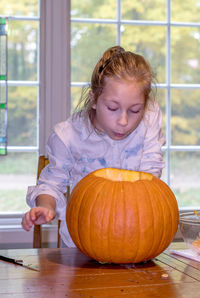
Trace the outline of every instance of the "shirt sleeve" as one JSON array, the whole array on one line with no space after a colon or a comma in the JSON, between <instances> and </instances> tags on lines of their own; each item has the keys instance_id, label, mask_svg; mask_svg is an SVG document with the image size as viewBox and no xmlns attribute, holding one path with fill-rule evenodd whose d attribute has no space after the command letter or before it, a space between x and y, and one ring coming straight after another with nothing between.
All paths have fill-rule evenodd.
<instances>
[{"instance_id":1,"label":"shirt sleeve","mask_svg":"<svg viewBox=\"0 0 200 298\"><path fill-rule=\"evenodd\" d=\"M27 204L31 207L36 207L36 199L38 195L43 194L48 194L52 196L56 201L56 213L58 218L62 219L64 213L62 209L66 207L66 199L64 194L67 190L67 186L70 185L70 172L72 168L73 162L73 158L69 150L60 139L54 131L50 136L47 143L47 155L49 160L49 164L43 169L37 182L37 185L28 187L27 198L26 196Z\"/></svg>"},{"instance_id":2,"label":"shirt sleeve","mask_svg":"<svg viewBox=\"0 0 200 298\"><path fill-rule=\"evenodd\" d=\"M150 111L147 119L145 119L146 131L144 142L143 152L140 167L140 171L142 171L150 173L159 178L161 178L160 177L162 173L162 169L164 168L165 164L163 160L163 156L161 148L165 143L165 139L161 129L162 125L162 113L158 104L156 101L153 105L153 111L151 106Z\"/></svg>"}]
</instances>

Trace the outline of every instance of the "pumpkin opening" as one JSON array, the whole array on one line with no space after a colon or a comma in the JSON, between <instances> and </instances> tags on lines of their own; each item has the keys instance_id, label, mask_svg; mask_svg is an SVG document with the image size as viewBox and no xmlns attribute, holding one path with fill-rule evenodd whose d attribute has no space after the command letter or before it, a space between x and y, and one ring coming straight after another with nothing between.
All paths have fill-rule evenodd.
<instances>
[{"instance_id":1,"label":"pumpkin opening","mask_svg":"<svg viewBox=\"0 0 200 298\"><path fill-rule=\"evenodd\" d=\"M105 168L98 170L93 173L94 176L99 177L110 180L115 181L123 181L134 182L138 180L152 180L153 176L151 174L143 172L139 172L127 170L122 170L115 168Z\"/></svg>"}]
</instances>

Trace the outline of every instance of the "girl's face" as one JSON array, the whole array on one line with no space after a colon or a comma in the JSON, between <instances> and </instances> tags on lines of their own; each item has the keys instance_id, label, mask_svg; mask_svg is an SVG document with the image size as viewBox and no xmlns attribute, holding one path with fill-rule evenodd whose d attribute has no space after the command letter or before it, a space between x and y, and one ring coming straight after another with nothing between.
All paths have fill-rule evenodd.
<instances>
[{"instance_id":1,"label":"girl's face","mask_svg":"<svg viewBox=\"0 0 200 298\"><path fill-rule=\"evenodd\" d=\"M120 140L125 138L133 131L134 131L142 119L144 114L145 106L145 100L144 95L142 91L141 85L133 80L120 80L111 78L107 78L103 91L99 97L96 103L92 106L96 111L94 119L94 125L98 130L107 134L111 139L116 140Z\"/></svg>"}]
</instances>

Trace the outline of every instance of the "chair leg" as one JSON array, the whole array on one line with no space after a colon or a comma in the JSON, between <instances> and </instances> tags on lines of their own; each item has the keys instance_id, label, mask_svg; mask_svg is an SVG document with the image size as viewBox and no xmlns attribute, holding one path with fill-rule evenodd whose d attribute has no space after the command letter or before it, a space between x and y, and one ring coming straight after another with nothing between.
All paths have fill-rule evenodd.
<instances>
[{"instance_id":1,"label":"chair leg","mask_svg":"<svg viewBox=\"0 0 200 298\"><path fill-rule=\"evenodd\" d=\"M60 248L60 241L61 241L60 237L60 233L59 233L61 221L59 219L58 221L58 229L57 242L57 248Z\"/></svg>"},{"instance_id":2,"label":"chair leg","mask_svg":"<svg viewBox=\"0 0 200 298\"><path fill-rule=\"evenodd\" d=\"M33 244L33 248L40 248L42 247L41 242L42 244L41 233L41 229L40 225L34 225L34 233Z\"/></svg>"}]
</instances>

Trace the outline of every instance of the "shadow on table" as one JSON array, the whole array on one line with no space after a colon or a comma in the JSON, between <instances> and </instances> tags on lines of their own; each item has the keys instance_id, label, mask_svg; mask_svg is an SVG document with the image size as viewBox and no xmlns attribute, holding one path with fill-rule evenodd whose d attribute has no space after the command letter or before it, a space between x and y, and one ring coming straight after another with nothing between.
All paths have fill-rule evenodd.
<instances>
[{"instance_id":1,"label":"shadow on table","mask_svg":"<svg viewBox=\"0 0 200 298\"><path fill-rule=\"evenodd\" d=\"M54 276L53 284L58 284L55 288L59 291L59 285L62 284L64 292L74 297L78 296L89 297L157 297L167 298L180 297L178 291L176 284L180 281L180 277L174 275L172 271L167 267L160 266L155 260L134 264L102 264L86 256L76 249L61 249L58 251L48 252L43 260L43 266L44 270L41 274L41 276L45 281ZM47 269L45 272L45 263ZM56 271L56 275L52 273Z\"/></svg>"},{"instance_id":2,"label":"shadow on table","mask_svg":"<svg viewBox=\"0 0 200 298\"><path fill-rule=\"evenodd\" d=\"M101 268L106 267L107 269L110 268L114 268L118 267L120 269L141 268L151 268L155 266L157 266L154 262L153 260L148 261L135 264L134 263L128 264L119 264L109 263L103 264L86 256L75 248L71 248L70 253L68 250L62 249L55 254L53 251L51 254L51 252L46 255L46 257L49 261L57 264L61 264L68 267L78 268L82 267L83 268Z\"/></svg>"}]
</instances>

